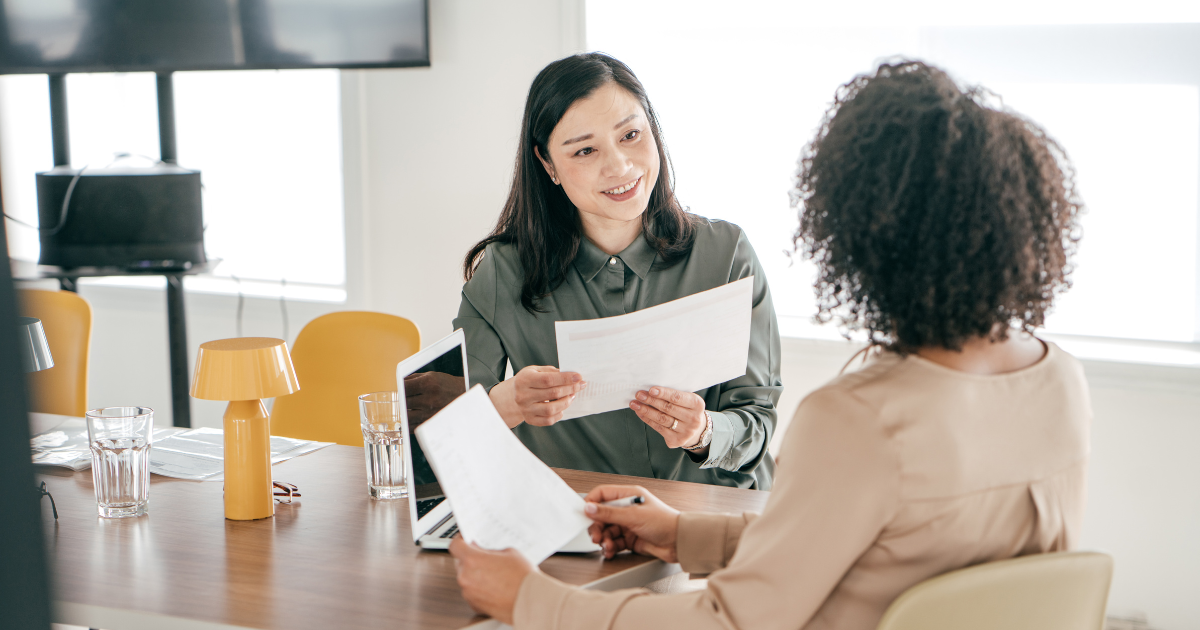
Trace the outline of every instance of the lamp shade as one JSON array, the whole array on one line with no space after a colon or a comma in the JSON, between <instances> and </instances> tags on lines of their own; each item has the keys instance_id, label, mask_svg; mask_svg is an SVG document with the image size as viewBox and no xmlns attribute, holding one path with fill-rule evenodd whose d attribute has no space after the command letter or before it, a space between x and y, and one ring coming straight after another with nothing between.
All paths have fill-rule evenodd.
<instances>
[{"instance_id":1,"label":"lamp shade","mask_svg":"<svg viewBox=\"0 0 1200 630\"><path fill-rule=\"evenodd\" d=\"M18 345L23 371L27 373L53 368L54 363L41 320L28 317L17 317L18 329Z\"/></svg>"},{"instance_id":2,"label":"lamp shade","mask_svg":"<svg viewBox=\"0 0 1200 630\"><path fill-rule=\"evenodd\" d=\"M197 363L191 393L194 398L210 400L236 401L266 399L290 394L299 390L299 386L286 344L283 340L274 338L244 337L211 341L201 344L197 356Z\"/></svg>"}]
</instances>

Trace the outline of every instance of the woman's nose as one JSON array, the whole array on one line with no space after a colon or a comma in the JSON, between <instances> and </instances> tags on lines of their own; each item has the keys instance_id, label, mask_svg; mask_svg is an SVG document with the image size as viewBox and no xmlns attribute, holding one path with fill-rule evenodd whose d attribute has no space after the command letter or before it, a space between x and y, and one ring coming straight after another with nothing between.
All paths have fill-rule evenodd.
<instances>
[{"instance_id":1,"label":"woman's nose","mask_svg":"<svg viewBox=\"0 0 1200 630\"><path fill-rule=\"evenodd\" d=\"M632 161L625 151L618 149L606 152L607 158L603 165L602 175L609 177L613 177L622 175L630 171L632 166Z\"/></svg>"}]
</instances>

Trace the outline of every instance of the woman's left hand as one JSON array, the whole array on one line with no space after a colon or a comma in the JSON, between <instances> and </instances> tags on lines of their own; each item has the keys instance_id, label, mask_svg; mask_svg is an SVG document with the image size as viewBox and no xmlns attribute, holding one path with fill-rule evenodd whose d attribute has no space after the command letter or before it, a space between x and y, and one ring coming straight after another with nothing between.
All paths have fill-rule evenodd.
<instances>
[{"instance_id":1,"label":"woman's left hand","mask_svg":"<svg viewBox=\"0 0 1200 630\"><path fill-rule=\"evenodd\" d=\"M630 406L643 421L663 436L669 448L679 448L690 447L698 444L707 425L704 400L694 393L657 386L647 391L640 391L636 394L637 400L631 401Z\"/></svg>"},{"instance_id":2,"label":"woman's left hand","mask_svg":"<svg viewBox=\"0 0 1200 630\"><path fill-rule=\"evenodd\" d=\"M457 536L451 542L449 551L455 560L458 581L464 597L474 610L506 624L512 625L515 604L521 584L529 573L536 570L520 553L513 549L498 551L486 550Z\"/></svg>"}]
</instances>

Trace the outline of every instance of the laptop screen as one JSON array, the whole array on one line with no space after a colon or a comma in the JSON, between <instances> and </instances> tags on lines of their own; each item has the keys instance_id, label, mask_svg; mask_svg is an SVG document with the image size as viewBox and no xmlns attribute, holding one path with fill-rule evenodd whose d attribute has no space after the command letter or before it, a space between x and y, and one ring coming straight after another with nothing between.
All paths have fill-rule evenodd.
<instances>
[{"instance_id":1,"label":"laptop screen","mask_svg":"<svg viewBox=\"0 0 1200 630\"><path fill-rule=\"evenodd\" d=\"M417 519L423 517L445 500L435 475L417 440L412 432L422 423L430 418L452 401L466 392L462 346L455 344L443 353L403 378L409 435L408 440L412 459L413 487L416 503Z\"/></svg>"}]
</instances>

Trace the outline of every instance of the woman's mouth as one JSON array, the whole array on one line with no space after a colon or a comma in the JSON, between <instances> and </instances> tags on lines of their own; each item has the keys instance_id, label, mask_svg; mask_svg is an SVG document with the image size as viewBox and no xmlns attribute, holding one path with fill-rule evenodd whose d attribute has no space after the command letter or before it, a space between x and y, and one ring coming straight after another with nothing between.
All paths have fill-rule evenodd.
<instances>
[{"instance_id":1,"label":"woman's mouth","mask_svg":"<svg viewBox=\"0 0 1200 630\"><path fill-rule=\"evenodd\" d=\"M639 190L640 184L642 177L638 177L636 180L618 187L608 190L602 192L611 199L615 201L623 201L636 195Z\"/></svg>"}]
</instances>

